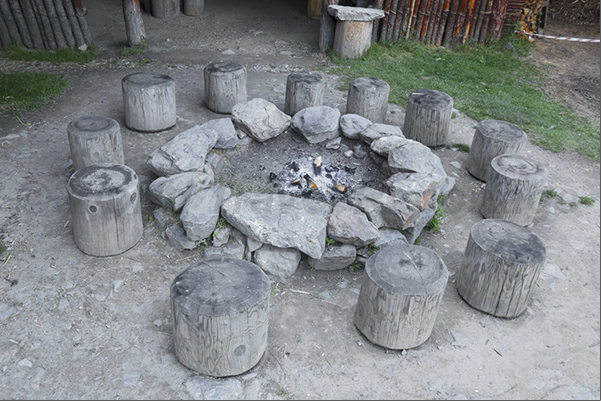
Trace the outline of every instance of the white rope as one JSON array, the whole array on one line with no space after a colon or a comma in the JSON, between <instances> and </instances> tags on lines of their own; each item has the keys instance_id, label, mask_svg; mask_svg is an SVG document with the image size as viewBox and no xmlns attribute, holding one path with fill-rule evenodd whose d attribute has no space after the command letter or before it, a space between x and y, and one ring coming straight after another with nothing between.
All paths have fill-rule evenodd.
<instances>
[{"instance_id":1,"label":"white rope","mask_svg":"<svg viewBox=\"0 0 601 401\"><path fill-rule=\"evenodd\" d=\"M530 37L534 36L537 37L568 41L577 42L598 43L600 43L601 41L600 39L596 39L576 38L570 37L556 36L544 35L526 32L527 31L522 31L519 33L523 34L531 36Z\"/></svg>"}]
</instances>

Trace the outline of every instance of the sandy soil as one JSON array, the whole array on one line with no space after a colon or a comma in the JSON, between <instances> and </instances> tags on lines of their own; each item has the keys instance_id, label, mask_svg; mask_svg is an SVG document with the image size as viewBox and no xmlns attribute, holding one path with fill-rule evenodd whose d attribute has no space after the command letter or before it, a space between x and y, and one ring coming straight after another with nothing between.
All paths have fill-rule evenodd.
<instances>
[{"instance_id":1,"label":"sandy soil","mask_svg":"<svg viewBox=\"0 0 601 401\"><path fill-rule=\"evenodd\" d=\"M313 271L304 260L291 279L273 279L267 352L257 366L240 376L218 380L198 375L177 362L173 345L169 287L176 275L203 256L201 251L176 252L150 218L155 207L143 192L144 235L133 249L114 257L91 257L81 253L74 243L66 190L71 165L66 129L70 121L84 114L102 114L121 123L126 164L139 173L143 190L155 178L144 163L149 153L192 125L223 116L209 112L203 104L203 67L211 61L232 60L247 65L249 97L263 97L283 109L286 76L296 69L313 70L330 62L317 49L319 22L306 18L306 3L299 1L250 0L207 1L203 18L183 16L165 22L144 14L145 29L152 45L149 51L128 60L118 57L125 40L120 0L86 1L93 36L102 49L99 60L84 66L55 66L1 62L4 69L49 70L68 74L73 88L42 112L25 114L20 122L9 116L0 116L0 239L9 248L0 258L0 399L600 399L599 313L600 179L599 163L571 152L550 153L528 143L526 153L546 165L550 172L548 188L596 199L594 206L562 204L559 197L542 202L530 229L541 237L547 249L547 261L525 312L516 319L499 319L473 309L458 296L455 284L471 226L482 219L478 211L485 187L464 170L467 153L446 148L436 150L448 174L458 179L445 207L447 214L441 235L425 232L420 243L437 251L451 273L433 333L422 346L404 351L390 351L372 344L353 326L354 311L364 273ZM547 89L593 121L599 122L599 45L539 40L534 58L558 66ZM136 70L170 74L177 84L178 120L176 128L156 134L140 134L124 127L120 79ZM304 148L287 133L277 144L252 144L225 155L229 168L241 172L237 183L252 188L267 177L270 165L280 163L285 146L292 152L326 152L319 146ZM471 143L476 122L458 112L452 124L448 142ZM599 38L599 27L570 26L550 19L544 33ZM327 75L324 104L344 109L345 95L335 77ZM390 122L403 126L403 109L390 104Z\"/></svg>"}]
</instances>

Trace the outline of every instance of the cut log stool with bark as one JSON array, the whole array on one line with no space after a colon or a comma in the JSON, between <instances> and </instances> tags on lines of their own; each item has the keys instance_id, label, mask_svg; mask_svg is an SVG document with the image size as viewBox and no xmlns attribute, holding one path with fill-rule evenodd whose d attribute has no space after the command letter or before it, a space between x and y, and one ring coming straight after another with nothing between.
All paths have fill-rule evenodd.
<instances>
[{"instance_id":1,"label":"cut log stool with bark","mask_svg":"<svg viewBox=\"0 0 601 401\"><path fill-rule=\"evenodd\" d=\"M197 16L201 15L204 11L204 0L183 0L182 5L182 9L184 14L190 16Z\"/></svg>"},{"instance_id":2,"label":"cut log stool with bark","mask_svg":"<svg viewBox=\"0 0 601 401\"><path fill-rule=\"evenodd\" d=\"M229 62L215 62L206 66L204 70L205 98L207 108L213 112L225 114L230 114L234 105L247 101L247 71L245 67L237 63Z\"/></svg>"},{"instance_id":3,"label":"cut log stool with bark","mask_svg":"<svg viewBox=\"0 0 601 401\"><path fill-rule=\"evenodd\" d=\"M356 7L337 5L329 5L327 11L336 21L334 40L332 50L344 59L359 58L371 45L372 41L373 21L385 17L384 10L372 8Z\"/></svg>"},{"instance_id":4,"label":"cut log stool with bark","mask_svg":"<svg viewBox=\"0 0 601 401\"><path fill-rule=\"evenodd\" d=\"M491 162L491 170L485 190L484 200L480 212L486 218L492 218L506 220L522 226L530 224L534 218L545 186L547 182L548 170L536 161L521 155L513 154L496 156Z\"/></svg>"},{"instance_id":5,"label":"cut log stool with bark","mask_svg":"<svg viewBox=\"0 0 601 401\"><path fill-rule=\"evenodd\" d=\"M143 229L137 173L127 166L118 164L99 164L85 167L75 172L69 180L67 188L72 219L75 243L82 252L94 256L107 256L119 254L133 247L142 237Z\"/></svg>"},{"instance_id":6,"label":"cut log stool with bark","mask_svg":"<svg viewBox=\"0 0 601 401\"><path fill-rule=\"evenodd\" d=\"M390 89L390 85L385 81L377 78L369 77L360 77L350 81L348 91L346 113L359 115L369 120L374 123L385 123L389 97Z\"/></svg>"},{"instance_id":7,"label":"cut log stool with bark","mask_svg":"<svg viewBox=\"0 0 601 401\"><path fill-rule=\"evenodd\" d=\"M176 125L176 107L175 82L171 77L162 74L144 73L134 73L126 76L122 79L122 90L125 115L125 124L129 129L142 132L157 132L171 128Z\"/></svg>"},{"instance_id":8,"label":"cut log stool with bark","mask_svg":"<svg viewBox=\"0 0 601 401\"><path fill-rule=\"evenodd\" d=\"M453 103L452 97L445 93L437 90L425 89L421 89L409 94L403 130L405 137L419 142L428 147L437 147L446 145L452 115Z\"/></svg>"},{"instance_id":9,"label":"cut log stool with bark","mask_svg":"<svg viewBox=\"0 0 601 401\"><path fill-rule=\"evenodd\" d=\"M479 122L476 128L466 163L466 168L469 173L477 179L487 183L491 168L490 163L494 157L504 154L519 154L527 141L527 135L522 129L515 125L504 121L496 120L486 120Z\"/></svg>"},{"instance_id":10,"label":"cut log stool with bark","mask_svg":"<svg viewBox=\"0 0 601 401\"><path fill-rule=\"evenodd\" d=\"M122 141L120 127L117 121L103 116L81 116L69 123L67 130L71 156L76 171L84 167L101 163L124 164L124 159Z\"/></svg>"},{"instance_id":11,"label":"cut log stool with bark","mask_svg":"<svg viewBox=\"0 0 601 401\"><path fill-rule=\"evenodd\" d=\"M257 265L240 259L232 258L213 258L191 265L174 279L170 291L176 357L184 365L200 374L218 377L237 375L247 371L257 364L267 348L267 342L270 295L271 288L269 278Z\"/></svg>"},{"instance_id":12,"label":"cut log stool with bark","mask_svg":"<svg viewBox=\"0 0 601 401\"><path fill-rule=\"evenodd\" d=\"M152 16L156 18L167 19L173 18L177 17L180 13L180 0L151 0Z\"/></svg>"},{"instance_id":13,"label":"cut log stool with bark","mask_svg":"<svg viewBox=\"0 0 601 401\"><path fill-rule=\"evenodd\" d=\"M448 278L448 271L444 263L438 255L430 249L415 245L404 244L386 247L376 253L367 260L365 267L366 274L360 292L355 314L355 325L371 342L389 349L405 349L417 347L428 339L434 326Z\"/></svg>"},{"instance_id":14,"label":"cut log stool with bark","mask_svg":"<svg viewBox=\"0 0 601 401\"><path fill-rule=\"evenodd\" d=\"M302 71L290 73L287 78L286 89L285 107L284 112L289 115L292 116L302 109L317 106L322 106L325 82L323 78L320 74Z\"/></svg>"},{"instance_id":15,"label":"cut log stool with bark","mask_svg":"<svg viewBox=\"0 0 601 401\"><path fill-rule=\"evenodd\" d=\"M494 219L486 219L472 226L457 284L458 293L468 304L479 310L498 317L512 318L520 315L525 309L545 261L546 249L541 239L535 234L526 228L504 220Z\"/></svg>"}]
</instances>

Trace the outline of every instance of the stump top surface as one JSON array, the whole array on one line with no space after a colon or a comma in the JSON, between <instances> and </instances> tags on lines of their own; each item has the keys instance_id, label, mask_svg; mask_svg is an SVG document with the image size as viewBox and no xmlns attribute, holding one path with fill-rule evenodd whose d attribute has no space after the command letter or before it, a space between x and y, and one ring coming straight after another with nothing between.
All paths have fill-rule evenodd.
<instances>
[{"instance_id":1,"label":"stump top surface","mask_svg":"<svg viewBox=\"0 0 601 401\"><path fill-rule=\"evenodd\" d=\"M470 235L479 247L488 252L508 262L521 264L544 263L546 255L546 249L541 239L537 235L526 228L505 220L493 219L486 219L472 226Z\"/></svg>"},{"instance_id":2,"label":"stump top surface","mask_svg":"<svg viewBox=\"0 0 601 401\"><path fill-rule=\"evenodd\" d=\"M420 106L424 108L435 110L445 109L453 105L453 100L451 96L443 92L437 90L425 89L420 89L410 94L408 100L413 104Z\"/></svg>"},{"instance_id":3,"label":"stump top surface","mask_svg":"<svg viewBox=\"0 0 601 401\"><path fill-rule=\"evenodd\" d=\"M165 85L169 86L174 84L174 80L169 76L164 74L144 73L134 73L126 76L122 79L122 83L126 83L144 87L149 87Z\"/></svg>"},{"instance_id":4,"label":"stump top surface","mask_svg":"<svg viewBox=\"0 0 601 401\"><path fill-rule=\"evenodd\" d=\"M518 154L503 154L492 159L491 163L491 167L498 173L513 179L526 180L546 180L549 171L543 166L534 160Z\"/></svg>"},{"instance_id":5,"label":"stump top surface","mask_svg":"<svg viewBox=\"0 0 601 401\"><path fill-rule=\"evenodd\" d=\"M67 128L68 132L84 136L94 136L102 132L118 130L120 126L116 120L102 116L92 115L90 116L81 116L70 122Z\"/></svg>"},{"instance_id":6,"label":"stump top surface","mask_svg":"<svg viewBox=\"0 0 601 401\"><path fill-rule=\"evenodd\" d=\"M366 272L372 281L387 292L398 295L425 295L437 293L443 290L448 280L448 271L442 259L431 249L415 245L403 244L386 247L371 256L366 263Z\"/></svg>"},{"instance_id":7,"label":"stump top surface","mask_svg":"<svg viewBox=\"0 0 601 401\"><path fill-rule=\"evenodd\" d=\"M271 287L270 281L267 275L255 264L237 258L216 258L205 260L190 266L175 278L171 286L171 299L184 309L205 316L221 316L230 315L247 310L270 295Z\"/></svg>"},{"instance_id":8,"label":"stump top surface","mask_svg":"<svg viewBox=\"0 0 601 401\"><path fill-rule=\"evenodd\" d=\"M519 143L527 140L527 134L519 127L511 123L499 120L484 120L477 124L477 130L485 137L508 143Z\"/></svg>"},{"instance_id":9,"label":"stump top surface","mask_svg":"<svg viewBox=\"0 0 601 401\"><path fill-rule=\"evenodd\" d=\"M217 72L218 73L226 73L238 71L245 70L245 67L240 64L232 62L216 62L208 64L205 68L207 72L213 73Z\"/></svg>"},{"instance_id":10,"label":"stump top surface","mask_svg":"<svg viewBox=\"0 0 601 401\"><path fill-rule=\"evenodd\" d=\"M381 79L376 78L372 77L359 77L352 80L349 85L350 86L362 89L368 89L372 88L377 90L381 88L389 90L390 86L387 82Z\"/></svg>"},{"instance_id":11,"label":"stump top surface","mask_svg":"<svg viewBox=\"0 0 601 401\"><path fill-rule=\"evenodd\" d=\"M323 78L320 74L303 71L297 71L299 72L294 72L288 75L287 80L288 82L301 83L311 84L320 82L324 82Z\"/></svg>"},{"instance_id":12,"label":"stump top surface","mask_svg":"<svg viewBox=\"0 0 601 401\"><path fill-rule=\"evenodd\" d=\"M71 195L81 198L85 198L91 195L98 197L112 197L121 194L124 190L132 185L138 186L138 178L135 172L127 166L118 164L106 164L91 165L80 169L71 176L68 182L68 190Z\"/></svg>"}]
</instances>

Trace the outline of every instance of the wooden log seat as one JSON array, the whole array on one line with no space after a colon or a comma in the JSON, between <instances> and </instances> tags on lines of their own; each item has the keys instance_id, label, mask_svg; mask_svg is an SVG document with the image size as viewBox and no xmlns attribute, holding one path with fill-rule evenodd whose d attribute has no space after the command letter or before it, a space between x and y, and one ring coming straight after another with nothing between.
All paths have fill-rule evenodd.
<instances>
[{"instance_id":1,"label":"wooden log seat","mask_svg":"<svg viewBox=\"0 0 601 401\"><path fill-rule=\"evenodd\" d=\"M81 116L71 121L67 127L68 138L71 156L74 166L75 171L87 166L100 163L124 164L124 159L121 132L118 122L113 119L102 116L93 116Z\"/></svg>"},{"instance_id":2,"label":"wooden log seat","mask_svg":"<svg viewBox=\"0 0 601 401\"><path fill-rule=\"evenodd\" d=\"M548 170L542 165L536 161L518 154L497 155L493 160L492 158L489 179L486 185L483 202L480 211L485 218L492 218L506 220L525 227L532 222L536 214L542 193L547 182Z\"/></svg>"},{"instance_id":3,"label":"wooden log seat","mask_svg":"<svg viewBox=\"0 0 601 401\"><path fill-rule=\"evenodd\" d=\"M237 375L249 370L259 362L267 347L267 339L271 285L268 276L254 263L235 258L210 258L191 265L174 279L170 291L174 336L175 352L178 359L182 364L201 374L217 377Z\"/></svg>"},{"instance_id":4,"label":"wooden log seat","mask_svg":"<svg viewBox=\"0 0 601 401\"><path fill-rule=\"evenodd\" d=\"M494 157L504 154L519 154L527 141L527 135L522 129L515 125L504 121L496 120L484 120L477 125L469 152L466 164L466 169L472 176L481 181L487 182L491 167L490 164Z\"/></svg>"},{"instance_id":5,"label":"wooden log seat","mask_svg":"<svg viewBox=\"0 0 601 401\"><path fill-rule=\"evenodd\" d=\"M133 247L142 237L143 229L138 180L138 176L132 169L127 166L119 164L98 164L88 166L78 170L70 178L67 186L75 243L82 252L94 256L107 256L119 254Z\"/></svg>"},{"instance_id":6,"label":"wooden log seat","mask_svg":"<svg viewBox=\"0 0 601 401\"><path fill-rule=\"evenodd\" d=\"M237 63L229 62L215 62L207 65L204 70L204 77L205 99L207 108L212 111L218 113L227 114L231 113L233 105L247 101L247 71L245 67Z\"/></svg>"},{"instance_id":7,"label":"wooden log seat","mask_svg":"<svg viewBox=\"0 0 601 401\"><path fill-rule=\"evenodd\" d=\"M390 90L390 85L385 81L377 78L369 77L359 77L352 80L349 84L346 112L348 114L356 114L368 119L373 123L385 123Z\"/></svg>"},{"instance_id":8,"label":"wooden log seat","mask_svg":"<svg viewBox=\"0 0 601 401\"><path fill-rule=\"evenodd\" d=\"M335 53L346 59L359 57L371 46L373 26L373 21L377 19L384 18L385 14L384 10L373 8L356 7L337 5L329 5L326 10L336 21L334 40L332 48Z\"/></svg>"},{"instance_id":9,"label":"wooden log seat","mask_svg":"<svg viewBox=\"0 0 601 401\"><path fill-rule=\"evenodd\" d=\"M535 234L526 228L507 221L495 219L486 219L472 226L457 283L458 294L470 305L479 310L498 317L512 318L520 315L525 309L545 261L546 249L541 239Z\"/></svg>"},{"instance_id":10,"label":"wooden log seat","mask_svg":"<svg viewBox=\"0 0 601 401\"><path fill-rule=\"evenodd\" d=\"M320 74L303 71L299 71L288 74L286 85L285 107L284 112L292 117L299 111L305 108L317 106L322 106L325 82L323 78Z\"/></svg>"},{"instance_id":11,"label":"wooden log seat","mask_svg":"<svg viewBox=\"0 0 601 401\"><path fill-rule=\"evenodd\" d=\"M199 16L203 14L205 5L203 0L182 0L182 10L185 15L192 16Z\"/></svg>"},{"instance_id":12,"label":"wooden log seat","mask_svg":"<svg viewBox=\"0 0 601 401\"><path fill-rule=\"evenodd\" d=\"M365 266L366 274L360 290L355 316L355 325L371 342L389 349L406 349L416 347L428 340L434 326L448 278L448 270L439 256L431 249L415 245L402 244L387 247L377 252L368 259Z\"/></svg>"},{"instance_id":13,"label":"wooden log seat","mask_svg":"<svg viewBox=\"0 0 601 401\"><path fill-rule=\"evenodd\" d=\"M177 17L180 13L180 0L151 0L151 8L152 16L156 18L164 19L168 19Z\"/></svg>"},{"instance_id":14,"label":"wooden log seat","mask_svg":"<svg viewBox=\"0 0 601 401\"><path fill-rule=\"evenodd\" d=\"M453 103L452 97L445 93L437 90L425 89L421 89L409 94L408 99L403 130L405 137L419 142L428 147L437 147L446 145L452 115Z\"/></svg>"},{"instance_id":15,"label":"wooden log seat","mask_svg":"<svg viewBox=\"0 0 601 401\"><path fill-rule=\"evenodd\" d=\"M135 73L125 76L122 80L122 90L125 115L125 126L131 130L143 132L157 132L171 128L176 125L176 107L175 82L171 77L162 74L144 73Z\"/></svg>"}]
</instances>

